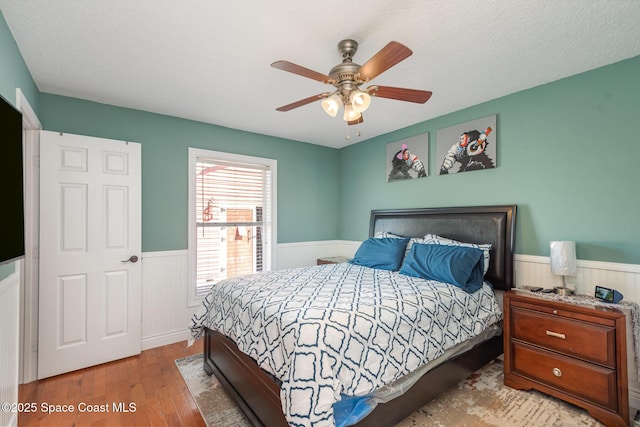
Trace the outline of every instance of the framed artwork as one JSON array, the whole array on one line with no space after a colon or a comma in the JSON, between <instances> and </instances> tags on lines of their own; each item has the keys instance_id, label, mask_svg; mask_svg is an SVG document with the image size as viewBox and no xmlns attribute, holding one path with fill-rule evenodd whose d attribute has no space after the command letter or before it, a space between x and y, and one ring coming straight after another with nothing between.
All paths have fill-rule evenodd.
<instances>
[{"instance_id":1,"label":"framed artwork","mask_svg":"<svg viewBox=\"0 0 640 427\"><path fill-rule=\"evenodd\" d=\"M496 115L486 117L461 124L438 130L437 135L437 165L440 175L496 168L496 154L497 142Z\"/></svg>"},{"instance_id":2,"label":"framed artwork","mask_svg":"<svg viewBox=\"0 0 640 427\"><path fill-rule=\"evenodd\" d=\"M386 174L388 182L398 181L421 178L428 176L428 153L429 135L426 133L402 140L387 144L386 149Z\"/></svg>"}]
</instances>

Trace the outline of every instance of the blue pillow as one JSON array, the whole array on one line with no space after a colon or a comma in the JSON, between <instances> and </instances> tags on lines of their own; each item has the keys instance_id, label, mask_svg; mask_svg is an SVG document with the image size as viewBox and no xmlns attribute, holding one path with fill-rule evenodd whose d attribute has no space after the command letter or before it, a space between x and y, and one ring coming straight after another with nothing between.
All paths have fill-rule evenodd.
<instances>
[{"instance_id":1,"label":"blue pillow","mask_svg":"<svg viewBox=\"0 0 640 427\"><path fill-rule=\"evenodd\" d=\"M482 287L484 274L483 267L483 251L477 248L431 244L413 244L400 269L401 274L452 284L471 294Z\"/></svg>"},{"instance_id":2,"label":"blue pillow","mask_svg":"<svg viewBox=\"0 0 640 427\"><path fill-rule=\"evenodd\" d=\"M401 266L406 246L409 240L408 238L369 238L362 243L358 249L354 257L350 262L353 264L374 268L386 270L397 271Z\"/></svg>"}]
</instances>

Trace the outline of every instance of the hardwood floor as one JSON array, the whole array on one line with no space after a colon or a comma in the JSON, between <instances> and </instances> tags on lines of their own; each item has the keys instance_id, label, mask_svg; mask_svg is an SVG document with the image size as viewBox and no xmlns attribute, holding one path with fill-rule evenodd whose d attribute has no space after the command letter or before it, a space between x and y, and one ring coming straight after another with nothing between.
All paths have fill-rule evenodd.
<instances>
[{"instance_id":1,"label":"hardwood floor","mask_svg":"<svg viewBox=\"0 0 640 427\"><path fill-rule=\"evenodd\" d=\"M174 362L175 359L202 352L203 346L201 339L187 349L186 341L143 351L140 355L25 384L19 386L19 400L24 410L35 408L34 412L19 412L18 426L177 426L187 426L206 427L195 403ZM74 412L63 412L71 408Z\"/></svg>"}]
</instances>

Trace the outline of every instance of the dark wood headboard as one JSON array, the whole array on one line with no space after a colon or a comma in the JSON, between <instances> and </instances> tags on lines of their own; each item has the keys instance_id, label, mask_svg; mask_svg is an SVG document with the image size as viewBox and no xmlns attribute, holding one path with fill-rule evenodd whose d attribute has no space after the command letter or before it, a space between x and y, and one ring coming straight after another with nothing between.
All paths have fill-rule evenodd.
<instances>
[{"instance_id":1,"label":"dark wood headboard","mask_svg":"<svg viewBox=\"0 0 640 427\"><path fill-rule=\"evenodd\" d=\"M376 210L371 211L370 230L370 238L377 232L384 231L407 237L421 237L427 234L434 234L463 242L482 244L492 243L490 254L490 265L485 279L493 285L495 289L507 290L514 287L514 276L513 265L514 261L515 237L516 205L503 205L499 206L490 206L435 208Z\"/></svg>"}]
</instances>

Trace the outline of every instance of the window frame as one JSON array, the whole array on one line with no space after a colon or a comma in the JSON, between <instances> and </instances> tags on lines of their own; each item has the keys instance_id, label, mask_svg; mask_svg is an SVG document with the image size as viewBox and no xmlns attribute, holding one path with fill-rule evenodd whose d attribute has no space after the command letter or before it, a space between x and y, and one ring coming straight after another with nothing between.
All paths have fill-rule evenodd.
<instances>
[{"instance_id":1,"label":"window frame","mask_svg":"<svg viewBox=\"0 0 640 427\"><path fill-rule=\"evenodd\" d=\"M196 165L199 159L203 158L228 162L234 162L264 166L270 169L271 183L271 198L270 202L271 210L271 222L264 227L270 227L271 241L267 243L270 254L270 265L263 265L264 271L274 270L276 263L277 231L277 160L272 159L189 147L188 182L188 296L188 307L196 307L205 298L197 296L196 270L197 264L196 189Z\"/></svg>"}]
</instances>

